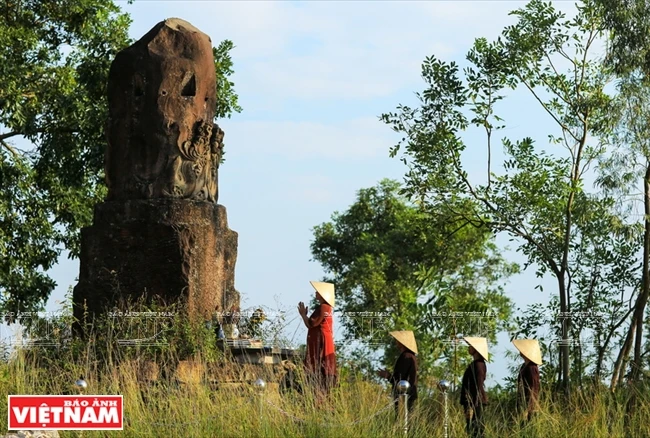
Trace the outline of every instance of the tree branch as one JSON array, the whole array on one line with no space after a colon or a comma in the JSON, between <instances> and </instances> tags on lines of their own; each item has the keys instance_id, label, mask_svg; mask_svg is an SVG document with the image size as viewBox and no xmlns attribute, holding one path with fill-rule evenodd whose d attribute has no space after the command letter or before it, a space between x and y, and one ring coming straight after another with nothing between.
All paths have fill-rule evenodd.
<instances>
[{"instance_id":1,"label":"tree branch","mask_svg":"<svg viewBox=\"0 0 650 438\"><path fill-rule=\"evenodd\" d=\"M485 117L485 127L487 138L488 159L487 166L487 190L489 190L491 185L491 139L492 129L490 125L488 120L489 116L492 111L492 107L493 103L492 98L492 89L490 86L488 96L488 111Z\"/></svg>"},{"instance_id":2,"label":"tree branch","mask_svg":"<svg viewBox=\"0 0 650 438\"><path fill-rule=\"evenodd\" d=\"M561 76L554 64L551 60L549 55L548 52L544 51L544 54L548 62L556 76L559 77ZM546 86L550 88L558 97L568 105L570 106L571 104L568 100L554 90L554 88L549 85L546 81L546 80L542 78L542 80ZM565 91L567 90L563 90L561 91Z\"/></svg>"},{"instance_id":3,"label":"tree branch","mask_svg":"<svg viewBox=\"0 0 650 438\"><path fill-rule=\"evenodd\" d=\"M566 59L571 62L575 67L575 61L561 48L563 47L556 47L559 54Z\"/></svg>"},{"instance_id":4,"label":"tree branch","mask_svg":"<svg viewBox=\"0 0 650 438\"><path fill-rule=\"evenodd\" d=\"M583 58L582 60L581 67L580 82L576 84L576 98L579 98L580 92L581 87L584 81L585 69L587 61L587 56L589 49L595 38L595 33L592 25L592 28L587 39L587 42L584 48Z\"/></svg>"},{"instance_id":5,"label":"tree branch","mask_svg":"<svg viewBox=\"0 0 650 438\"><path fill-rule=\"evenodd\" d=\"M20 155L16 150L1 138L0 139L0 144L10 152L15 156L13 157L19 157Z\"/></svg>"},{"instance_id":6,"label":"tree branch","mask_svg":"<svg viewBox=\"0 0 650 438\"><path fill-rule=\"evenodd\" d=\"M569 152L571 156L572 161L574 161L575 160L574 147L569 145L569 143L566 134L567 130L562 129L562 134L564 142L564 144L566 148ZM569 131L569 132L575 139L575 136Z\"/></svg>"},{"instance_id":7,"label":"tree branch","mask_svg":"<svg viewBox=\"0 0 650 438\"><path fill-rule=\"evenodd\" d=\"M66 128L52 128L43 127L33 130L33 134L40 134L48 132L55 133L66 133L71 134L79 131L78 129ZM22 135L26 135L25 133L16 131L11 131L0 135L0 141L2 141L15 136Z\"/></svg>"},{"instance_id":8,"label":"tree branch","mask_svg":"<svg viewBox=\"0 0 650 438\"><path fill-rule=\"evenodd\" d=\"M0 134L0 141L3 141L14 136L20 135L21 134L20 132L12 131L11 132Z\"/></svg>"},{"instance_id":9,"label":"tree branch","mask_svg":"<svg viewBox=\"0 0 650 438\"><path fill-rule=\"evenodd\" d=\"M570 133L573 138L577 141L579 140L568 128L565 124L560 121L557 117L548 107L541 99L538 95L521 75L517 75L519 79L528 89L531 93L544 109L556 122L562 129Z\"/></svg>"},{"instance_id":10,"label":"tree branch","mask_svg":"<svg viewBox=\"0 0 650 438\"><path fill-rule=\"evenodd\" d=\"M548 252L538 241L533 238L531 234L524 229L523 231L518 227L506 221L503 228L527 241L538 249L544 256L552 271L559 277L561 272L556 263ZM471 184L463 174L460 165L453 156L453 162L457 172L460 176L471 195L477 200L481 202L493 213L498 214L498 209L486 199L476 193L476 192ZM488 225L490 224L482 220L480 220Z\"/></svg>"}]
</instances>

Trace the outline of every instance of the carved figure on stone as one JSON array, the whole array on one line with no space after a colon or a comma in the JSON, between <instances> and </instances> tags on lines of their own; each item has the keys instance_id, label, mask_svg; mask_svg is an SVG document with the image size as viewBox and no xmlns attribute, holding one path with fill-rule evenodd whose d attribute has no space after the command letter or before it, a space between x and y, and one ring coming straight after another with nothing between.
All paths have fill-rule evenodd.
<instances>
[{"instance_id":1,"label":"carved figure on stone","mask_svg":"<svg viewBox=\"0 0 650 438\"><path fill-rule=\"evenodd\" d=\"M169 197L214 202L218 202L218 168L222 153L224 132L213 122L217 96L215 67L211 41L208 36L184 20L173 18L159 23L137 42L118 53L111 66L108 85L109 119L107 124L106 181L109 191L107 200L151 199Z\"/></svg>"}]
</instances>

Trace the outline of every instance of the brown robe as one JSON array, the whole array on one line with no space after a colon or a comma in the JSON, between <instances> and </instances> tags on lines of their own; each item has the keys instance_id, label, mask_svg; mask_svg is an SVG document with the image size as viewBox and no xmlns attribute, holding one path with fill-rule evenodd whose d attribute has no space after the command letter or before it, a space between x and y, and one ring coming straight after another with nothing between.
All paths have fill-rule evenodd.
<instances>
[{"instance_id":1,"label":"brown robe","mask_svg":"<svg viewBox=\"0 0 650 438\"><path fill-rule=\"evenodd\" d=\"M475 438L481 438L484 436L483 409L483 405L487 404L487 398L484 388L484 383L486 378L487 370L486 364L484 358L480 358L474 360L467 368L463 376L460 397L460 403L463 407L466 414L471 411L473 413L470 417L466 419L466 430L469 436Z\"/></svg>"},{"instance_id":2,"label":"brown robe","mask_svg":"<svg viewBox=\"0 0 650 438\"><path fill-rule=\"evenodd\" d=\"M518 392L517 405L520 410L532 413L536 411L538 407L538 400L540 388L540 379L538 366L534 362L529 362L521 367L518 377Z\"/></svg>"},{"instance_id":3,"label":"brown robe","mask_svg":"<svg viewBox=\"0 0 650 438\"><path fill-rule=\"evenodd\" d=\"M396 389L396 386L399 381L404 380L408 381L410 385L409 389L407 392L409 402L413 402L417 397L417 360L415 354L408 350L406 350L401 353L396 362L393 373L389 378L389 381L393 388L393 393L394 397L398 396Z\"/></svg>"},{"instance_id":4,"label":"brown robe","mask_svg":"<svg viewBox=\"0 0 650 438\"><path fill-rule=\"evenodd\" d=\"M333 327L333 311L331 306L327 303L323 303L317 306L312 314L308 319L307 350L306 352L305 363L306 370L323 385L330 386L335 383L337 374Z\"/></svg>"},{"instance_id":5,"label":"brown robe","mask_svg":"<svg viewBox=\"0 0 650 438\"><path fill-rule=\"evenodd\" d=\"M460 404L465 408L469 408L476 409L476 405L482 405L487 404L487 397L485 393L484 387L487 371L485 360L481 358L473 361L467 368L463 376L460 397Z\"/></svg>"}]
</instances>

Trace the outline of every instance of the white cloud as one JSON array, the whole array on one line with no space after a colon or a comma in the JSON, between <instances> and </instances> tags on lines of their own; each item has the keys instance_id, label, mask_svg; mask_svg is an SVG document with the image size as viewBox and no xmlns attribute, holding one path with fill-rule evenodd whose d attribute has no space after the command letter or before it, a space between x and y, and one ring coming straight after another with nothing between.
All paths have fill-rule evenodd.
<instances>
[{"instance_id":1,"label":"white cloud","mask_svg":"<svg viewBox=\"0 0 650 438\"><path fill-rule=\"evenodd\" d=\"M424 56L415 56L407 51L395 52L388 50L368 50L358 47L343 47L336 49L332 43L316 53L298 57L287 57L281 62L277 60L267 60L255 62L249 71L240 75L242 84L247 82L244 91L261 94L263 89L266 96L275 98L326 99L341 99L372 98L390 95L404 88L405 84L419 79L420 66ZM433 43L430 52L442 56L452 53L451 48L441 43Z\"/></svg>"},{"instance_id":2,"label":"white cloud","mask_svg":"<svg viewBox=\"0 0 650 438\"><path fill-rule=\"evenodd\" d=\"M199 2L192 9L182 2L167 3L141 2L136 9L153 22L165 18L162 14L180 15L211 36L215 43L226 38L231 39L237 47L233 52L236 73L234 78L243 101L254 97L264 100L283 98L316 99L336 99L365 98L386 96L410 86L419 80L419 67L425 56L434 54L443 58L463 56L474 38L481 36L494 37L515 18L507 15L509 11L526 4L522 2L463 1L409 2L316 2L300 3L263 1L259 2ZM307 41L319 42L310 46L307 54L300 55L296 48Z\"/></svg>"},{"instance_id":3,"label":"white cloud","mask_svg":"<svg viewBox=\"0 0 650 438\"><path fill-rule=\"evenodd\" d=\"M385 155L394 142L392 132L388 126L383 124L376 118L364 118L341 123L331 124L287 121L277 122L255 121L229 121L222 126L226 133L227 154L246 156L264 154L281 156L289 160L299 160L312 157L341 160L370 158L380 155Z\"/></svg>"}]
</instances>

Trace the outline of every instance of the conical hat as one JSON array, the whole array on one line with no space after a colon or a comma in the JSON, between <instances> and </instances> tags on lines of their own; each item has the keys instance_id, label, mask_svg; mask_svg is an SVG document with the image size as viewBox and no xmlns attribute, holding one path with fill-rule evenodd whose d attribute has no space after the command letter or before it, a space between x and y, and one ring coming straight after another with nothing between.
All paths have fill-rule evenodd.
<instances>
[{"instance_id":1,"label":"conical hat","mask_svg":"<svg viewBox=\"0 0 650 438\"><path fill-rule=\"evenodd\" d=\"M394 331L389 333L392 336L405 347L409 350L416 354L418 353L417 346L413 331Z\"/></svg>"},{"instance_id":2,"label":"conical hat","mask_svg":"<svg viewBox=\"0 0 650 438\"><path fill-rule=\"evenodd\" d=\"M487 339L482 337L464 337L463 339L471 346L487 361L488 359L488 348Z\"/></svg>"},{"instance_id":3,"label":"conical hat","mask_svg":"<svg viewBox=\"0 0 650 438\"><path fill-rule=\"evenodd\" d=\"M310 281L311 284L318 293L322 296L326 303L333 307L334 307L335 303L335 292L334 285L331 283Z\"/></svg>"},{"instance_id":4,"label":"conical hat","mask_svg":"<svg viewBox=\"0 0 650 438\"><path fill-rule=\"evenodd\" d=\"M512 341L513 344L521 353L524 356L532 362L538 365L542 365L542 356L540 346L538 340L534 339L516 339Z\"/></svg>"}]
</instances>

